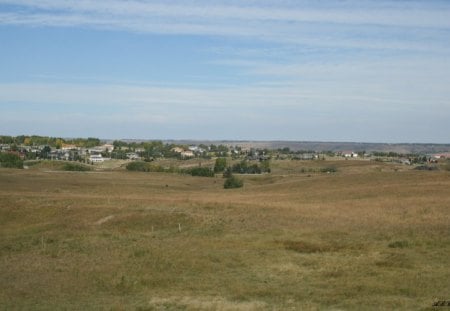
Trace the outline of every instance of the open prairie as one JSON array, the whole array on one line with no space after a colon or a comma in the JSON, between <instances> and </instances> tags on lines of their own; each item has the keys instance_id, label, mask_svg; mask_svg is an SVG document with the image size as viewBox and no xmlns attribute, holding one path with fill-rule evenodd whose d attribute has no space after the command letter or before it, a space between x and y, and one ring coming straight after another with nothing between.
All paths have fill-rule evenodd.
<instances>
[{"instance_id":1,"label":"open prairie","mask_svg":"<svg viewBox=\"0 0 450 311\"><path fill-rule=\"evenodd\" d=\"M357 160L351 161L272 161L272 174L241 176L246 184L240 189L224 190L222 177L211 178L159 173L134 173L123 171L66 172L37 169L22 170L0 169L0 304L2 309L67 310L303 310L330 309L337 310L430 309L434 300L450 300L450 171L416 171L404 166ZM323 166L337 167L336 173L319 173Z\"/></svg>"}]
</instances>

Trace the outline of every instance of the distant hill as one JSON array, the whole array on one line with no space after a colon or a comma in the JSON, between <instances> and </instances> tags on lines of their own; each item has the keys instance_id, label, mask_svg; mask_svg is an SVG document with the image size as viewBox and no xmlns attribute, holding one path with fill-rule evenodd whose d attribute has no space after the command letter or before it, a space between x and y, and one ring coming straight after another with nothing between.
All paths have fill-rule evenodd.
<instances>
[{"instance_id":1,"label":"distant hill","mask_svg":"<svg viewBox=\"0 0 450 311\"><path fill-rule=\"evenodd\" d=\"M438 144L416 143L396 143L392 144L388 143L373 143L351 142L322 142L292 141L239 141L219 140L215 141L191 140L166 140L165 143L184 144L188 145L195 144L195 145L202 144L208 145L213 144L217 145L220 144L232 146L239 146L245 148L256 148L279 149L287 147L294 151L302 150L325 151L334 151L334 152L346 150L371 152L376 151L382 152L413 153L426 154L431 153L450 152L450 144Z\"/></svg>"}]
</instances>

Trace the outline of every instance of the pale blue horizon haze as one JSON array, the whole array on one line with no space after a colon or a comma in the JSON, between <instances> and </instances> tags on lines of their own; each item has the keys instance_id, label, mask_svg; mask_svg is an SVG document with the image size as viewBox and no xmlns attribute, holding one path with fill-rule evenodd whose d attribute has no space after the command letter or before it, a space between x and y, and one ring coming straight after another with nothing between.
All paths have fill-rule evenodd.
<instances>
[{"instance_id":1,"label":"pale blue horizon haze","mask_svg":"<svg viewBox=\"0 0 450 311\"><path fill-rule=\"evenodd\" d=\"M162 0L95 0L0 0L0 135L43 135L63 137L83 137L153 139L338 141L405 143L450 143L450 1L337 1L244 0L240 1Z\"/></svg>"}]
</instances>

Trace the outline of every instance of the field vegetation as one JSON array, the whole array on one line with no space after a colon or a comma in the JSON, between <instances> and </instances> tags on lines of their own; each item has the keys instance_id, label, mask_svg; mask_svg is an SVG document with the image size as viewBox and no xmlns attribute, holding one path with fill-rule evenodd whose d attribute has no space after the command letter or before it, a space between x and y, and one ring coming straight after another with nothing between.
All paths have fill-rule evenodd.
<instances>
[{"instance_id":1,"label":"field vegetation","mask_svg":"<svg viewBox=\"0 0 450 311\"><path fill-rule=\"evenodd\" d=\"M35 170L61 171L89 171L93 169L93 166L77 162L71 161L61 161L39 160L30 160L23 163L28 168Z\"/></svg>"},{"instance_id":2,"label":"field vegetation","mask_svg":"<svg viewBox=\"0 0 450 311\"><path fill-rule=\"evenodd\" d=\"M0 153L0 168L19 168L19 169L23 168L23 161L18 155L7 153Z\"/></svg>"},{"instance_id":3,"label":"field vegetation","mask_svg":"<svg viewBox=\"0 0 450 311\"><path fill-rule=\"evenodd\" d=\"M124 166L101 171L67 171L49 168L48 162L38 163L25 170L0 168L0 307L8 310L334 310L431 310L434 300L450 300L450 172L446 170L423 171L396 164L355 160L286 161L271 160L271 174L237 174L245 186L235 189L224 189L222 174L207 178L178 174L127 171ZM179 165L199 165L182 160Z\"/></svg>"}]
</instances>

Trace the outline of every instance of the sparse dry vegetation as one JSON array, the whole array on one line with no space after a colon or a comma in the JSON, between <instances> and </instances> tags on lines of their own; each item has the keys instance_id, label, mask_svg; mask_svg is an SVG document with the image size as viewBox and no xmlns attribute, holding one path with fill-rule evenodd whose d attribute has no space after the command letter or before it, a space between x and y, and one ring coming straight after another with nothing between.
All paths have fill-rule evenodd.
<instances>
[{"instance_id":1,"label":"sparse dry vegetation","mask_svg":"<svg viewBox=\"0 0 450 311\"><path fill-rule=\"evenodd\" d=\"M116 171L67 172L50 170L41 163L27 170L0 169L0 304L4 309L135 310L283 310L350 309L359 310L428 309L435 300L449 299L450 257L450 176L448 171L417 171L405 166L365 161L295 161L272 161L272 174L241 176L246 187L232 191L223 189L223 177L206 178L175 174ZM334 174L324 174L318 167L336 167Z\"/></svg>"}]
</instances>

